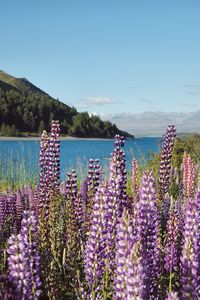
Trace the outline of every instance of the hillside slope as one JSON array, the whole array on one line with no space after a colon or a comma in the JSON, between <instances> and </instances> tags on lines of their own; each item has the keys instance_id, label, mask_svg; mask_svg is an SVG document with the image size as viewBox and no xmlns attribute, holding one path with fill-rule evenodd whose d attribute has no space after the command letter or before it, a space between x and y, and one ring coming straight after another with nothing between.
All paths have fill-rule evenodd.
<instances>
[{"instance_id":1,"label":"hillside slope","mask_svg":"<svg viewBox=\"0 0 200 300\"><path fill-rule=\"evenodd\" d=\"M53 98L24 78L16 78L0 70L0 135L20 135L21 133L32 134L38 134L44 129L49 130L49 125L52 119L56 119L60 121L61 125L61 130L64 135L68 135L76 137L88 137L113 138L116 133L132 139L133 135L132 135L124 131L119 130L116 125L111 123L108 121L103 121L97 116L91 116L91 118L87 112L80 113L73 107L71 107Z\"/></svg>"},{"instance_id":2,"label":"hillside slope","mask_svg":"<svg viewBox=\"0 0 200 300\"><path fill-rule=\"evenodd\" d=\"M17 90L22 93L31 94L39 96L49 95L34 85L25 78L17 78L1 70L0 71L0 88L4 87L1 85L3 84L7 84L7 88L8 86L10 90L12 89Z\"/></svg>"}]
</instances>

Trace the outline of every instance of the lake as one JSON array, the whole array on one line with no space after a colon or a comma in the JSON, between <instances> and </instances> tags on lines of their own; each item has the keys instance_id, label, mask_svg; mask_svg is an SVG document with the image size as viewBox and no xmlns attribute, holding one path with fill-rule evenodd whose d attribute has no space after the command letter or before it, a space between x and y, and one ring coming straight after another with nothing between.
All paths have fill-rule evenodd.
<instances>
[{"instance_id":1,"label":"lake","mask_svg":"<svg viewBox=\"0 0 200 300\"><path fill-rule=\"evenodd\" d=\"M64 179L67 170L76 169L80 174L85 175L87 163L90 158L96 159L100 159L101 165L105 167L109 165L110 154L113 149L113 140L65 140L61 142L60 156L61 160L61 178ZM39 141L3 140L0 143L0 160L1 174L3 170L4 176L22 176L23 172L30 177L34 176L38 173ZM133 157L138 158L143 164L148 158L150 153L159 151L160 148L161 138L153 137L148 137L144 138L138 138L130 140L126 140L125 146L127 169L130 170ZM9 175L5 174L9 173Z\"/></svg>"}]
</instances>

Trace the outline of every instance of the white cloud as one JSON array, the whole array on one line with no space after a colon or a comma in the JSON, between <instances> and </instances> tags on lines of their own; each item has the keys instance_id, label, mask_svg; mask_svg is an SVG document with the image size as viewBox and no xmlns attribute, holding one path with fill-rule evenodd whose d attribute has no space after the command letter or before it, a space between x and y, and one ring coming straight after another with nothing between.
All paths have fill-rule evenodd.
<instances>
[{"instance_id":1,"label":"white cloud","mask_svg":"<svg viewBox=\"0 0 200 300\"><path fill-rule=\"evenodd\" d=\"M81 99L81 103L84 103L91 106L101 106L111 104L116 104L120 102L116 100L106 96L105 97L99 96L93 96L83 99Z\"/></svg>"},{"instance_id":2,"label":"white cloud","mask_svg":"<svg viewBox=\"0 0 200 300\"><path fill-rule=\"evenodd\" d=\"M81 102L77 102L75 105L76 108L82 110L88 110L88 105L85 103Z\"/></svg>"},{"instance_id":3,"label":"white cloud","mask_svg":"<svg viewBox=\"0 0 200 300\"><path fill-rule=\"evenodd\" d=\"M93 115L94 116L98 116L103 120L107 120L115 115L113 114L109 114L102 112L96 112L92 111L94 112L89 112L89 115L92 116Z\"/></svg>"}]
</instances>

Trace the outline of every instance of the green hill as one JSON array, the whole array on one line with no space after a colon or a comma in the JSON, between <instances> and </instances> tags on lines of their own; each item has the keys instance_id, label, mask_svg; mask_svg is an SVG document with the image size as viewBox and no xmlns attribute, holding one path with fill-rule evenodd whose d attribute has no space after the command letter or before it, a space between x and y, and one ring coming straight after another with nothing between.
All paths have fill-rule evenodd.
<instances>
[{"instance_id":1,"label":"green hill","mask_svg":"<svg viewBox=\"0 0 200 300\"><path fill-rule=\"evenodd\" d=\"M62 134L77 137L88 137L113 138L115 134L123 135L126 137L133 138L133 136L126 132L119 130L116 125L108 121L103 121L97 116L91 116L86 112L80 113L73 107L71 107L53 98L24 78L17 78L2 71L0 71L0 135L18 135L25 134L27 135L38 134L44 129L49 130L49 125L52 119L56 119L60 121Z\"/></svg>"},{"instance_id":2,"label":"green hill","mask_svg":"<svg viewBox=\"0 0 200 300\"><path fill-rule=\"evenodd\" d=\"M7 85L7 88L16 90L22 93L32 94L38 96L47 95L49 95L34 85L25 78L17 78L1 70L0 71L0 87L2 87L2 83Z\"/></svg>"}]
</instances>

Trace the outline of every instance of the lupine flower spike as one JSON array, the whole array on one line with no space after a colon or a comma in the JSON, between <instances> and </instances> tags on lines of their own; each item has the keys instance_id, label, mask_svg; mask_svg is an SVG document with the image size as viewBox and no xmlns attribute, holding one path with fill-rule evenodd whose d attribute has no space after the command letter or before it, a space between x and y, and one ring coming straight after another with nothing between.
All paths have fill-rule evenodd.
<instances>
[{"instance_id":1,"label":"lupine flower spike","mask_svg":"<svg viewBox=\"0 0 200 300\"><path fill-rule=\"evenodd\" d=\"M41 294L40 265L40 258L39 253L37 249L36 236L37 238L37 222L35 217L33 213L25 211L21 226L21 231L17 236L13 235L9 238L8 243L9 246L7 251L9 255L8 260L9 273L8 276L9 282L12 288L12 293L15 298L13 299L34 299L34 300L38 299Z\"/></svg>"},{"instance_id":2,"label":"lupine flower spike","mask_svg":"<svg viewBox=\"0 0 200 300\"><path fill-rule=\"evenodd\" d=\"M142 293L144 288L143 283L143 273L140 254L140 244L137 240L137 238L134 234L133 225L131 219L131 215L129 215L128 210L125 208L117 228L116 243L116 254L115 259L116 267L115 271L114 288L114 299L116 300L125 299L129 300L134 299L142 299Z\"/></svg>"},{"instance_id":3,"label":"lupine flower spike","mask_svg":"<svg viewBox=\"0 0 200 300\"><path fill-rule=\"evenodd\" d=\"M146 287L142 294L145 300L148 296L151 299L156 299L158 291L158 281L160 274L160 248L159 225L159 220L157 206L157 201L155 187L155 180L152 175L152 173L145 172L142 178L139 203L138 206L138 221L137 219L138 227L138 237L141 243L141 259L143 268L144 284Z\"/></svg>"},{"instance_id":4,"label":"lupine flower spike","mask_svg":"<svg viewBox=\"0 0 200 300\"><path fill-rule=\"evenodd\" d=\"M159 190L160 196L162 199L167 192L168 192L170 181L171 160L172 156L172 152L175 140L176 134L176 130L174 126L175 125L169 125L167 129L166 135L165 135L162 148L160 161L159 180Z\"/></svg>"}]
</instances>

